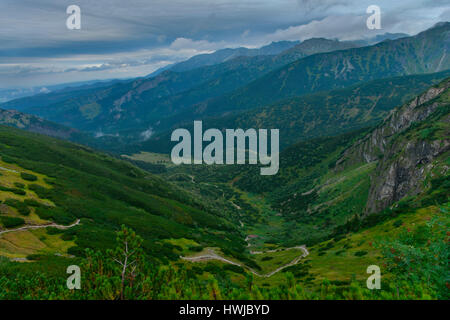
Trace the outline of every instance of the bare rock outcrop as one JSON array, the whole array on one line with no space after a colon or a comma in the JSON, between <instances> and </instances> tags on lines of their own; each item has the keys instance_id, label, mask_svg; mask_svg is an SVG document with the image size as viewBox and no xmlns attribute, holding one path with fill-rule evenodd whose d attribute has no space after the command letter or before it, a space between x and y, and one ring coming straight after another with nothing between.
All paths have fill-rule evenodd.
<instances>
[{"instance_id":1,"label":"bare rock outcrop","mask_svg":"<svg viewBox=\"0 0 450 320\"><path fill-rule=\"evenodd\" d=\"M341 170L349 166L361 163L367 163L378 161L377 167L371 177L371 185L366 206L366 214L380 211L406 196L418 195L424 188L424 181L427 174L432 169L434 159L450 150L450 138L445 137L433 140L417 137L410 139L403 137L402 133L411 128L413 124L419 123L426 120L439 108L448 108L448 102L438 101L437 97L444 93L448 93L450 85L450 78L436 87L431 88L421 95L399 108L392 111L388 117L375 129L348 149L336 164L336 170ZM448 112L440 121L444 123L450 123Z\"/></svg>"}]
</instances>

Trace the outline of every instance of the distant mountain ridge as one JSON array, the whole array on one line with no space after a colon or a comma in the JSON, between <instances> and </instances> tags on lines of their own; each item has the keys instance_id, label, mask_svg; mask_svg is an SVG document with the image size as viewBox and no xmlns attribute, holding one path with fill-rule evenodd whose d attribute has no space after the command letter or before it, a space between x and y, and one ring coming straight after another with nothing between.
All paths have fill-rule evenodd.
<instances>
[{"instance_id":1,"label":"distant mountain ridge","mask_svg":"<svg viewBox=\"0 0 450 320\"><path fill-rule=\"evenodd\" d=\"M65 127L61 125L57 124L51 122L35 116L26 114L13 110L6 110L0 109L0 125L5 125L14 127L37 133L39 133L54 137L70 140L71 136L75 133L79 133L79 131L75 129Z\"/></svg>"},{"instance_id":2,"label":"distant mountain ridge","mask_svg":"<svg viewBox=\"0 0 450 320\"><path fill-rule=\"evenodd\" d=\"M115 137L109 137L107 136L100 139L96 139L89 134L66 126L55 123L33 115L27 114L14 110L8 110L0 109L0 125L18 128L23 130L69 141L82 144L99 149L105 148L105 146L109 144L116 145L120 141Z\"/></svg>"},{"instance_id":3,"label":"distant mountain ridge","mask_svg":"<svg viewBox=\"0 0 450 320\"><path fill-rule=\"evenodd\" d=\"M410 35L403 33L383 33L385 34L381 34L374 37L366 40L369 44L375 44L383 41L390 40L394 40L405 37L409 37Z\"/></svg>"},{"instance_id":4,"label":"distant mountain ridge","mask_svg":"<svg viewBox=\"0 0 450 320\"><path fill-rule=\"evenodd\" d=\"M276 56L237 57L220 64L194 69L184 72L165 71L155 77L147 79L142 78L92 90L72 91L64 94L57 92L48 95L32 97L11 101L0 106L6 109L13 109L37 115L52 121L83 130L93 132L100 131L110 134L115 134L120 131L131 129L135 130L134 139L139 138L140 132L147 130L149 126L153 126L159 119L170 116L190 107L195 104L230 92L275 69L304 56L318 52L324 52L355 47L355 44L324 39L314 39L304 42Z\"/></svg>"},{"instance_id":5,"label":"distant mountain ridge","mask_svg":"<svg viewBox=\"0 0 450 320\"><path fill-rule=\"evenodd\" d=\"M2 108L13 109L40 116L46 119L93 134L119 136L127 143L133 143L152 138L150 133L157 134L175 127L184 126L196 119L224 116L266 106L279 101L312 93L348 87L363 82L386 78L418 74L432 73L450 69L450 58L448 54L450 43L450 22L437 25L415 36L385 41L372 46L362 47L356 43L318 38L304 41L276 55L241 56L222 63L181 72L167 71L149 79L141 78L96 89L73 91L63 94L57 93L13 101L3 104Z\"/></svg>"},{"instance_id":6,"label":"distant mountain ridge","mask_svg":"<svg viewBox=\"0 0 450 320\"><path fill-rule=\"evenodd\" d=\"M159 69L146 77L150 77L155 76L165 71L169 70L177 72L182 72L201 67L222 63L234 58L241 56L246 56L248 57L262 55L277 55L292 48L321 38L313 38L302 41L283 41L273 42L260 48L254 48L250 49L245 47L221 49L209 54L200 54L190 58L188 60L169 65ZM410 35L402 33L385 33L371 38L353 41L339 41L342 43L352 44L354 46L362 46L375 44L382 41L389 40L393 40ZM304 51L305 54L313 54L306 51ZM328 40L330 41L339 42L338 40ZM317 53L318 51L312 52Z\"/></svg>"},{"instance_id":7,"label":"distant mountain ridge","mask_svg":"<svg viewBox=\"0 0 450 320\"><path fill-rule=\"evenodd\" d=\"M125 80L109 79L107 80L95 80L72 82L53 85L45 85L28 88L14 88L4 89L0 88L0 103L5 103L9 101L20 99L27 97L32 97L50 93L56 92L60 93L74 90L78 91L81 90L85 90L97 88L104 86L112 85L114 83L127 81Z\"/></svg>"},{"instance_id":8,"label":"distant mountain ridge","mask_svg":"<svg viewBox=\"0 0 450 320\"><path fill-rule=\"evenodd\" d=\"M450 23L443 23L412 37L402 38L395 40L382 42L373 46L357 48L334 52L315 54L294 62L270 73L228 95L216 98L198 105L187 111L195 117L201 117L205 115L228 111L253 108L279 100L308 93L345 87L360 82L396 76L438 72L450 69Z\"/></svg>"},{"instance_id":9,"label":"distant mountain ridge","mask_svg":"<svg viewBox=\"0 0 450 320\"><path fill-rule=\"evenodd\" d=\"M252 49L243 47L235 48L229 48L221 49L209 54L200 54L192 57L187 60L167 66L156 71L147 77L155 76L166 70L170 70L176 72L182 72L205 66L209 66L222 63L235 58L243 56L249 57L261 55L276 55L300 43L300 41L280 41L278 42L274 42L260 48L254 48Z\"/></svg>"}]
</instances>

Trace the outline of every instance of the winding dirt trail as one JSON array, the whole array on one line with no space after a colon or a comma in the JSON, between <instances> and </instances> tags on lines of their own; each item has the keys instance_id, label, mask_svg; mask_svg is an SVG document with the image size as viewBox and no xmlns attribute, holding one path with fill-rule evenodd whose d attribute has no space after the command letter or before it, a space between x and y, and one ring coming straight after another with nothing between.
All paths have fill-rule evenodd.
<instances>
[{"instance_id":1,"label":"winding dirt trail","mask_svg":"<svg viewBox=\"0 0 450 320\"><path fill-rule=\"evenodd\" d=\"M261 274L257 272L251 268L243 264L229 260L219 255L213 251L208 249L206 254L198 256L188 257L181 257L181 259L192 262L197 262L211 260L218 260L230 264L234 265L239 266L248 270L255 275L259 277L263 277L267 278L279 272L288 267L295 265L303 258L309 255L309 252L305 246L290 247L292 248L271 250L267 251L268 252L274 252L290 250L301 250L302 254L294 259L290 262L284 265L279 267L273 271L265 274ZM260 254L267 253L261 251L259 252L251 252L251 254Z\"/></svg>"},{"instance_id":2,"label":"winding dirt trail","mask_svg":"<svg viewBox=\"0 0 450 320\"><path fill-rule=\"evenodd\" d=\"M0 170L3 170L8 172L19 173L18 171L6 168L0 166Z\"/></svg>"},{"instance_id":3,"label":"winding dirt trail","mask_svg":"<svg viewBox=\"0 0 450 320\"><path fill-rule=\"evenodd\" d=\"M209 249L208 249L206 254L196 256L186 257L180 256L181 259L192 262L198 262L212 260L217 260L226 263L238 266L248 270L255 275L259 277L269 277L279 272L288 267L295 265L303 258L309 255L309 251L307 249L305 245L286 248L282 248L263 251L250 251L250 254L254 255L267 253L271 253L283 251L294 250L301 250L302 254L298 256L290 262L284 265L279 267L273 271L265 274L261 274L249 267L243 264L236 262L230 260L220 255ZM248 234L244 241L247 242L247 247L251 247L252 245L250 242L250 237ZM244 226L243 222L239 220L241 227L245 227Z\"/></svg>"},{"instance_id":4,"label":"winding dirt trail","mask_svg":"<svg viewBox=\"0 0 450 320\"><path fill-rule=\"evenodd\" d=\"M34 225L26 226L14 229L0 231L0 235L2 234L14 232L18 232L33 229L37 229L50 227L54 227L58 229L62 229L63 230L71 228L79 224L80 223L80 219L78 219L72 224L67 226L61 225L54 223L43 225Z\"/></svg>"}]
</instances>

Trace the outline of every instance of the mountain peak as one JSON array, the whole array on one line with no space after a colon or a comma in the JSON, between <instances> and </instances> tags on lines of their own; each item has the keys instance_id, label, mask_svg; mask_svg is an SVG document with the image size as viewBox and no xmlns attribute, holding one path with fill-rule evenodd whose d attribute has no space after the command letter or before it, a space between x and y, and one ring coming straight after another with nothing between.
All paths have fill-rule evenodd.
<instances>
[{"instance_id":1,"label":"mountain peak","mask_svg":"<svg viewBox=\"0 0 450 320\"><path fill-rule=\"evenodd\" d=\"M442 21L437 23L432 27L429 29L436 28L450 25L450 22L446 21Z\"/></svg>"}]
</instances>

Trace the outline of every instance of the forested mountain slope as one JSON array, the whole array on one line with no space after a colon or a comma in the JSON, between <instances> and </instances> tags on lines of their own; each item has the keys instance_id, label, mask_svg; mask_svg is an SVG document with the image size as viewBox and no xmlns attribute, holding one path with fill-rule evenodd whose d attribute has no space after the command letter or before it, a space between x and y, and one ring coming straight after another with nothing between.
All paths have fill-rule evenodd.
<instances>
[{"instance_id":1,"label":"forested mountain slope","mask_svg":"<svg viewBox=\"0 0 450 320\"><path fill-rule=\"evenodd\" d=\"M187 173L197 181L208 183L228 183L240 190L253 194L259 194L273 211L272 216L282 217L284 226L267 238L270 243L282 243L287 246L293 246L302 243L310 244L328 238L338 229L346 225L355 217L362 218L367 216L368 221L384 216L384 210L397 210L392 205L398 206L398 210L444 203L448 197L448 173L449 123L448 119L449 105L448 97L450 80L448 78L441 83L426 90L422 94L390 112L386 119L374 128L365 128L339 135L303 141L288 147L280 153L280 169L278 174L273 176L260 176L257 166L182 166L168 170L167 175Z\"/></svg>"},{"instance_id":2,"label":"forested mountain slope","mask_svg":"<svg viewBox=\"0 0 450 320\"><path fill-rule=\"evenodd\" d=\"M25 259L33 263L16 263L0 258L0 298L116 299L120 297L151 299L183 298L274 299L341 299L445 298L448 294L445 287L446 257L445 241L448 228L449 78L395 110L375 128L361 130L338 136L305 141L287 148L281 155L280 174L270 177L260 176L254 167L218 166L182 166L170 168L159 177L141 170L127 162L110 157L85 147L7 127L0 127L0 223L0 255L14 260ZM143 238L142 247L146 257L139 261L139 271L132 281L127 279L124 294L116 263L106 249L119 245L127 229L119 233L118 244L114 244L114 237L121 223L133 228ZM80 264L87 280L82 290L67 291L65 267L75 262ZM383 291L365 290L366 268L372 264L383 265ZM272 276L257 276L250 270L272 271L281 270ZM302 243L309 248L301 254L294 249ZM41 230L15 230L21 227L42 226ZM196 261L194 257L203 257L205 253L214 259ZM230 203L235 211L221 204ZM192 260L180 259L180 255L187 256ZM377 198L388 193L391 198ZM373 211L372 198L377 205ZM214 201L222 197L223 203ZM140 244L132 240L133 247Z\"/></svg>"},{"instance_id":3,"label":"forested mountain slope","mask_svg":"<svg viewBox=\"0 0 450 320\"><path fill-rule=\"evenodd\" d=\"M0 125L0 174L1 230L22 225L46 224L50 221L68 225L81 218L80 224L68 230L67 238L74 242L68 253L78 255L83 254L84 248L110 248L114 241L114 232L123 224L130 226L143 236L146 253L156 259L171 259L176 258L169 244L165 243L164 239L177 238L190 238L204 245L216 245L227 249L237 255L243 255L244 242L232 218L231 213L225 209L219 210L160 178L150 174L124 161L116 159L83 146ZM15 247L20 248L21 236L16 236ZM10 248L2 244L0 250L12 253ZM14 226L10 225L7 217L14 218ZM26 257L24 253L18 255L16 250L15 257ZM37 248L31 253L43 253ZM27 233L21 235L27 237Z\"/></svg>"},{"instance_id":4,"label":"forested mountain slope","mask_svg":"<svg viewBox=\"0 0 450 320\"><path fill-rule=\"evenodd\" d=\"M383 215L383 210L389 210L393 204L409 207L419 207L448 201L448 164L450 144L449 97L450 80L447 79L440 84L430 88L406 104L392 111L385 121L365 135L364 130L340 136L303 142L288 148L280 154L280 172L277 176L269 177L258 176L253 169L240 175L234 181L235 185L245 190L266 193L273 206L288 219L296 223L299 229L308 230L308 236L300 236L304 240L325 235L338 226L345 224L353 216L368 216L369 221L374 213ZM273 185L279 186L273 191Z\"/></svg>"},{"instance_id":5,"label":"forested mountain slope","mask_svg":"<svg viewBox=\"0 0 450 320\"><path fill-rule=\"evenodd\" d=\"M228 95L223 96L200 105L193 109L194 116L199 116L233 110L239 110L255 107L285 98L296 96L307 93L345 87L358 82L403 75L438 72L450 68L450 23L443 23L412 37L402 38L391 41L385 41L372 46L314 55L301 59L272 72Z\"/></svg>"},{"instance_id":6,"label":"forested mountain slope","mask_svg":"<svg viewBox=\"0 0 450 320\"><path fill-rule=\"evenodd\" d=\"M276 128L280 130L280 145L282 149L287 147L299 141L318 137L331 136L345 132L377 124L394 108L419 94L432 85L438 83L450 75L450 71L421 75L404 76L375 80L354 85L347 88L321 92L282 100L262 107L218 117L203 118L203 129L216 128L223 130L229 128ZM170 139L171 130L154 135L153 139L129 146L129 151L148 151L169 153L172 146ZM181 124L192 132L193 122Z\"/></svg>"}]
</instances>

